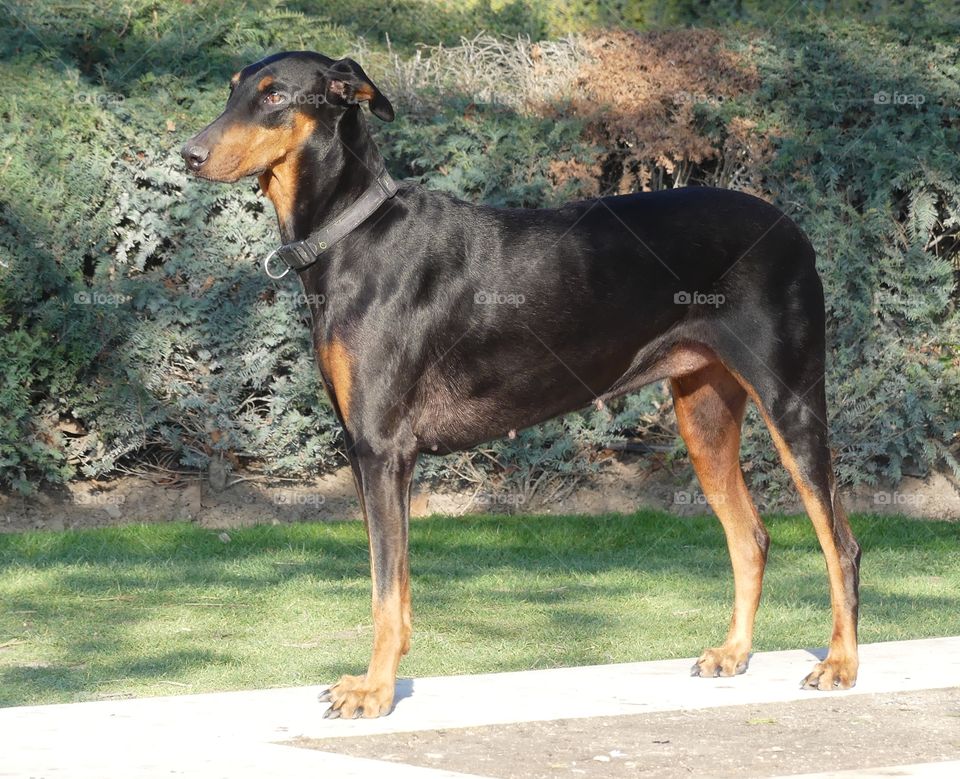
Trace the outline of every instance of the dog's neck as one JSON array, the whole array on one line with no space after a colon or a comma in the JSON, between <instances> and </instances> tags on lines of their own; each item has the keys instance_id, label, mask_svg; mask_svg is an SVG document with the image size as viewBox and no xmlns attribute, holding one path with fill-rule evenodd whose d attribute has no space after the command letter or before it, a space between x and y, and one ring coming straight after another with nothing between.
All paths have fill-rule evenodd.
<instances>
[{"instance_id":1,"label":"dog's neck","mask_svg":"<svg viewBox=\"0 0 960 779\"><path fill-rule=\"evenodd\" d=\"M302 148L290 153L259 178L261 190L274 203L283 244L304 239L323 224L331 221L351 205L376 178L383 166L383 160L371 137L359 108L352 108L342 115L335 128L333 144L326 140L322 149L308 141Z\"/></svg>"}]
</instances>

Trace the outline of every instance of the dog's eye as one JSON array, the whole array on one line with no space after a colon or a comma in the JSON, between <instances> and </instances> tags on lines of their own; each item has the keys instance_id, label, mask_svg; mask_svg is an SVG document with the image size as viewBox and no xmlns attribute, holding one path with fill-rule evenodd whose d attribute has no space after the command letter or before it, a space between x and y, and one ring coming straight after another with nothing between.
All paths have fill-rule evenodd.
<instances>
[{"instance_id":1,"label":"dog's eye","mask_svg":"<svg viewBox=\"0 0 960 779\"><path fill-rule=\"evenodd\" d=\"M277 105L283 102L287 98L281 93L276 91L272 91L264 95L263 102L272 105Z\"/></svg>"}]
</instances>

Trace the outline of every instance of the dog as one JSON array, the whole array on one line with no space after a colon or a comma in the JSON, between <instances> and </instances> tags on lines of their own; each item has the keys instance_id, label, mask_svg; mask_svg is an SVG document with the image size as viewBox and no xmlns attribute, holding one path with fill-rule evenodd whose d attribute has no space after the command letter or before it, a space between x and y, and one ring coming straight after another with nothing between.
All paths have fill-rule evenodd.
<instances>
[{"instance_id":1,"label":"dog","mask_svg":"<svg viewBox=\"0 0 960 779\"><path fill-rule=\"evenodd\" d=\"M264 263L271 278L296 271L310 300L314 349L323 382L340 423L368 534L375 634L366 674L343 677L321 695L327 717L378 717L392 711L399 660L411 647L411 607L408 553L409 497L417 456L461 450L661 380L669 380L679 429L704 492L726 533L735 583L733 616L723 645L705 650L692 669L693 676L733 676L747 668L770 538L745 485L739 459L741 426L748 399L756 405L811 518L827 564L834 627L827 655L802 682L803 687L827 690L854 686L858 669L857 630L860 550L837 496L828 438L825 386L825 310L814 250L805 235L784 213L761 199L733 191L702 187L596 198L553 209L496 208L471 204L412 183L394 184L367 126L361 105L383 122L394 119L394 107L356 62L308 52L283 52L250 65L233 76L224 112L183 146L181 154L193 174L218 183L254 176L275 207L282 244Z\"/></svg>"}]
</instances>

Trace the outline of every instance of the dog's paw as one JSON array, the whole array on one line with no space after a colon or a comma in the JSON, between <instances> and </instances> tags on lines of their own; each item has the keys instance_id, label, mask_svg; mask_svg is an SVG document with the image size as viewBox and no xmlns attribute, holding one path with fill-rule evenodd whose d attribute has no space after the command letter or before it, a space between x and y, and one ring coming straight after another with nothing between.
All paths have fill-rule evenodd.
<instances>
[{"instance_id":1,"label":"dog's paw","mask_svg":"<svg viewBox=\"0 0 960 779\"><path fill-rule=\"evenodd\" d=\"M329 702L330 706L324 713L324 718L332 719L339 718L353 719L361 717L374 718L389 714L392 708L395 690L395 683L377 684L367 682L366 676L349 676L345 675L334 685L320 693L319 698L320 702Z\"/></svg>"},{"instance_id":2,"label":"dog's paw","mask_svg":"<svg viewBox=\"0 0 960 779\"><path fill-rule=\"evenodd\" d=\"M747 669L749 661L749 650L741 650L724 646L706 649L691 669L691 676L698 677L729 677L744 673Z\"/></svg>"},{"instance_id":3,"label":"dog's paw","mask_svg":"<svg viewBox=\"0 0 960 779\"><path fill-rule=\"evenodd\" d=\"M828 655L826 659L816 665L811 673L805 677L801 684L802 689L815 689L825 691L840 689L849 689L856 685L858 665L856 661L836 659L832 658Z\"/></svg>"}]
</instances>

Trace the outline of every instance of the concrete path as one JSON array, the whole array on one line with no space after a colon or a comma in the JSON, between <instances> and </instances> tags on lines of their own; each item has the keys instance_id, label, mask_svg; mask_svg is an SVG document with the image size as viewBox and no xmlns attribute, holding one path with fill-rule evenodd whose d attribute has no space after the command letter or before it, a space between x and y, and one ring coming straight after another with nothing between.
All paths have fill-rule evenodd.
<instances>
[{"instance_id":1,"label":"concrete path","mask_svg":"<svg viewBox=\"0 0 960 779\"><path fill-rule=\"evenodd\" d=\"M814 776L959 776L960 770L960 637L862 645L860 679L855 690L830 693L800 691L799 682L815 661L813 653L802 650L756 654L746 675L730 679L689 678L690 659L497 674L400 680L396 709L389 717L376 720L324 720L316 697L322 686L300 688L0 709L0 777L71 778L205 777L355 777L461 777L482 774L500 777L528 777L521 760L489 770L480 766L450 770L322 751L338 747L335 740L421 732L426 739L437 731L505 725L621 717L786 704L795 701L828 712L850 697L863 701L891 700L892 694L929 690L947 690L940 704L947 716L956 717L956 739L952 739L947 721L946 747L957 749L953 763L943 761L944 750L917 753L924 758L871 764L867 773L810 774ZM708 750L706 764L686 767L684 775L711 776ZM575 767L556 768L558 776L584 774ZM790 765L769 775L807 770ZM881 773L883 765L896 773ZM923 718L922 710L909 716Z\"/></svg>"}]
</instances>

